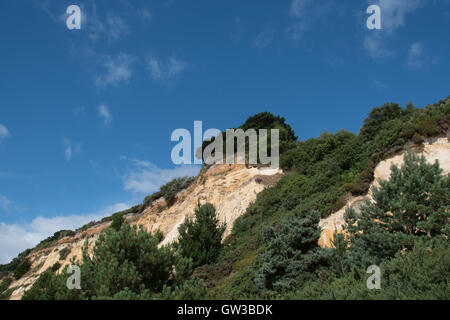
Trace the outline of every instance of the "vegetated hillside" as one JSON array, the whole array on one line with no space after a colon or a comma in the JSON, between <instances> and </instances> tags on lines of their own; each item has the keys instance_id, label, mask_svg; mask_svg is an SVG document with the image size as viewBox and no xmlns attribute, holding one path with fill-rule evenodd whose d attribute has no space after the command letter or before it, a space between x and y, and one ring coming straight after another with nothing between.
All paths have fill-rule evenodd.
<instances>
[{"instance_id":1,"label":"vegetated hillside","mask_svg":"<svg viewBox=\"0 0 450 320\"><path fill-rule=\"evenodd\" d=\"M285 123L285 119L264 113L249 118L242 128L281 128L281 167L285 173L280 181L275 185L260 192L244 214L237 219L223 245L212 245L220 227L211 207L198 207L195 214L199 225L181 224L182 236L179 243L160 246L163 236L157 233L135 232L117 215L114 229L109 227L96 244L90 257L86 248L82 263L82 290L74 292L65 288L66 270L56 277L52 269L45 272L24 297L30 299L81 299L104 298L136 299L213 298L371 299L449 298L450 257L448 247L450 203L450 178L439 167L407 153L403 169L393 169L389 182L377 182L378 188L371 187L378 164L386 159L393 159L404 153L407 145L416 150L424 149L440 137L444 148L448 148L448 128L450 120L450 98L419 110L409 103L404 109L393 102L372 110L358 135L342 130L334 134L325 132L318 138L298 142L290 126ZM331 236L333 248L323 248L318 245L321 234L319 226L339 212L346 221L341 227L342 233ZM379 265L382 271L382 290L367 290L365 269L372 264ZM343 214L345 205L357 197L366 195L369 191L373 201L360 204L356 210L350 209ZM8 271L14 271L19 279L27 269L23 254ZM205 258L198 249L202 247L217 254Z\"/></svg>"},{"instance_id":2,"label":"vegetated hillside","mask_svg":"<svg viewBox=\"0 0 450 320\"><path fill-rule=\"evenodd\" d=\"M86 239L91 250L100 235L110 228L118 230L123 222L144 227L149 232L162 231L163 240L158 246L173 242L178 236L178 227L186 218L193 214L198 202L212 204L216 207L219 220L226 223L224 237L230 234L235 219L244 213L249 204L255 200L257 193L266 187L275 184L281 177L281 170L259 167L247 167L243 165L221 165L217 166L204 167L197 178L181 178L175 179L161 187L159 191L145 198L143 203L127 210L116 213L97 222L91 222L75 231L61 231L44 240L32 250L27 250L21 254L9 264L4 266L5 274L11 274L4 286L10 289L4 294L12 299L20 299L25 291L31 287L41 274L48 270L55 272L61 272L74 259L80 261L83 257L83 247Z\"/></svg>"},{"instance_id":3,"label":"vegetated hillside","mask_svg":"<svg viewBox=\"0 0 450 320\"><path fill-rule=\"evenodd\" d=\"M300 246L301 238L286 248L269 248L272 244L283 238L283 233L292 238L312 228L318 220L307 221L313 214L324 218L344 207L349 198L366 194L372 181L377 163L404 150L406 143L411 141L420 146L427 137L443 136L448 139L448 125L450 121L450 98L420 110L409 104L404 108L392 103L373 109L357 136L343 129L335 134L325 132L319 138L298 142L281 155L281 167L288 172L275 187L267 189L259 194L256 202L249 207L246 214L235 222L233 233L227 240L217 264L208 265L196 270L196 275L205 280L209 288L209 296L215 298L264 298L268 297L309 298L366 298L370 296L382 298L407 298L432 297L443 298L442 290L435 293L427 285L443 286L447 299L449 294L448 244L445 235L443 244L436 245L448 255L435 256L445 266L443 270L423 270L423 274L400 275L400 271L391 277L404 277L402 287L396 295L370 292L365 288L365 270L369 265L363 266L354 252L341 245L335 250L322 250ZM445 222L442 226L448 233L448 223L450 191L447 178L444 188ZM282 220L293 220L307 225L296 227L294 222L287 222L293 225L292 230L283 230ZM428 284L423 283L429 272L443 272L439 279L428 279ZM386 263L393 256L386 256L381 259L366 259L375 263ZM285 270L290 263L282 258L283 253L292 259L289 270ZM386 244L374 240L375 251ZM423 288L424 294L414 291L415 286ZM414 246L406 246L397 251L405 249L411 251ZM412 260L412 264L417 267L419 260ZM407 277L423 277L413 281ZM393 265L406 257L400 256ZM313 244L316 236L309 235ZM417 241L423 237L417 235Z\"/></svg>"}]
</instances>

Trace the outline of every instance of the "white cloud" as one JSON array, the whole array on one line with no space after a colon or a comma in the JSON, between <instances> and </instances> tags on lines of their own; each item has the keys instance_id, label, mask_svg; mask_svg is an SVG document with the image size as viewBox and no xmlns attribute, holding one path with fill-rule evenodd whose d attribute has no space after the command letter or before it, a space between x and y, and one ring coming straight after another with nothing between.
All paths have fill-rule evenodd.
<instances>
[{"instance_id":1,"label":"white cloud","mask_svg":"<svg viewBox=\"0 0 450 320\"><path fill-rule=\"evenodd\" d=\"M64 151L64 155L66 159L67 162L70 162L73 156L81 152L81 143L76 143L74 146L71 141L65 138L63 138Z\"/></svg>"},{"instance_id":2,"label":"white cloud","mask_svg":"<svg viewBox=\"0 0 450 320\"><path fill-rule=\"evenodd\" d=\"M52 235L56 232L62 230L74 230L89 222L98 220L115 212L124 210L132 206L128 203L118 203L101 210L95 214L81 215L59 216L50 218L40 217L35 218L31 222L19 225L17 224L7 224L0 221L0 264L4 264L9 262L21 252L26 249L35 247L39 242Z\"/></svg>"},{"instance_id":3,"label":"white cloud","mask_svg":"<svg viewBox=\"0 0 450 320\"><path fill-rule=\"evenodd\" d=\"M103 88L109 85L116 86L122 83L128 83L132 77L133 71L132 65L133 67L134 58L127 54L122 53L114 57L106 56L103 65L105 72L95 78L95 86Z\"/></svg>"},{"instance_id":4,"label":"white cloud","mask_svg":"<svg viewBox=\"0 0 450 320\"><path fill-rule=\"evenodd\" d=\"M395 51L389 47L389 41L394 35L397 29L406 24L406 18L407 14L413 12L425 2L422 0L411 0L405 1L401 0L379 0L377 1L368 1L368 4L374 4L380 6L381 10L381 30L367 30L363 43L364 47L369 54L371 58L377 59L390 57L394 55ZM366 19L369 16L365 16Z\"/></svg>"},{"instance_id":5,"label":"white cloud","mask_svg":"<svg viewBox=\"0 0 450 320\"><path fill-rule=\"evenodd\" d=\"M132 167L123 176L124 190L130 191L138 193L149 194L157 191L164 184L175 178L187 176L196 176L200 170L200 166L189 165L176 167L172 169L166 169L160 168L147 161L136 159L130 159L126 157L122 157L122 159L127 160L131 163Z\"/></svg>"},{"instance_id":6,"label":"white cloud","mask_svg":"<svg viewBox=\"0 0 450 320\"><path fill-rule=\"evenodd\" d=\"M147 56L146 63L147 67L150 72L150 76L154 81L159 82L165 82L171 80L180 74L186 69L187 65L184 61L175 57L170 57L166 63L161 62L159 59L153 56Z\"/></svg>"},{"instance_id":7,"label":"white cloud","mask_svg":"<svg viewBox=\"0 0 450 320\"><path fill-rule=\"evenodd\" d=\"M376 4L380 6L381 10L381 17L382 29L390 33L394 32L398 28L406 24L406 15L411 12L417 9L423 2L423 0L406 0L408 1L400 0L378 0L378 2L368 1L369 4Z\"/></svg>"},{"instance_id":8,"label":"white cloud","mask_svg":"<svg viewBox=\"0 0 450 320\"><path fill-rule=\"evenodd\" d=\"M8 131L7 127L0 123L0 141L6 138L10 135L9 130Z\"/></svg>"},{"instance_id":9,"label":"white cloud","mask_svg":"<svg viewBox=\"0 0 450 320\"><path fill-rule=\"evenodd\" d=\"M103 104L98 107L98 112L100 117L102 118L105 125L106 126L107 126L111 123L112 119L112 116L110 112L108 107L105 105Z\"/></svg>"}]
</instances>

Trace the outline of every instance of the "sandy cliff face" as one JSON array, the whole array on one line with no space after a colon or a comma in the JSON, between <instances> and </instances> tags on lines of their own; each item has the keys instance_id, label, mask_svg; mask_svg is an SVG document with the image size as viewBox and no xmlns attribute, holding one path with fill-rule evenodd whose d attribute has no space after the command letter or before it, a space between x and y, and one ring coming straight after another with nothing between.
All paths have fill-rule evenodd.
<instances>
[{"instance_id":1,"label":"sandy cliff face","mask_svg":"<svg viewBox=\"0 0 450 320\"><path fill-rule=\"evenodd\" d=\"M187 216L193 216L194 210L198 202L202 203L209 202L213 204L220 220L228 224L224 236L228 236L231 232L234 221L243 214L251 202L255 201L256 195L266 187L274 184L280 179L282 174L281 170L266 168L248 168L244 165L215 165L199 176L197 180L187 189L178 194L175 204L168 208L162 199L156 201L142 213L138 215L127 215L127 220L132 224L141 225L149 231L161 230L165 236L162 245L170 243L176 240L178 236L178 227ZM28 257L32 265L30 271L20 279L12 283L9 288L15 288L10 299L15 300L21 299L25 291L29 289L44 271L51 267L58 261L62 267L70 263L71 259L81 260L83 246L86 239L93 245L101 232L108 227L109 223L96 225L72 237L67 237L60 240L57 245L31 253ZM59 252L65 248L71 249L69 255L61 262Z\"/></svg>"},{"instance_id":2,"label":"sandy cliff face","mask_svg":"<svg viewBox=\"0 0 450 320\"><path fill-rule=\"evenodd\" d=\"M142 213L138 215L129 215L125 218L131 223L144 226L148 231L161 230L165 237L162 244L167 244L176 240L178 236L178 228L187 216L193 216L194 210L198 202L202 203L209 202L215 206L219 219L227 224L225 237L230 234L235 220L244 213L249 204L255 200L258 193L268 186L274 184L281 178L282 174L280 170L264 168L247 168L243 165L217 165L210 168L199 176L195 183L177 195L177 200L174 205L168 208L162 199L156 201ZM20 299L25 291L37 280L40 274L58 262L63 266L70 263L71 258L81 259L82 248L86 238L93 245L101 232L108 227L110 223L102 223L94 226L72 237L63 238L54 246L31 253L29 258L32 265L30 271L20 279L11 283L10 288L15 288L10 299ZM448 137L427 140L422 146L411 146L413 150L424 155L429 163L433 163L438 159L445 174L450 173L450 146ZM345 207L319 222L323 230L318 244L330 247L335 229L342 232L343 218L346 207L350 205L358 209L365 197L350 197ZM379 163L374 172L374 180L367 196L370 197L372 188L381 179L389 178L391 164L402 165L404 153L402 152ZM69 255L61 262L59 252L65 248L71 249Z\"/></svg>"},{"instance_id":3,"label":"sandy cliff face","mask_svg":"<svg viewBox=\"0 0 450 320\"><path fill-rule=\"evenodd\" d=\"M438 160L442 169L444 174L450 173L450 141L449 137L441 137L427 140L422 146L410 146L411 150L426 157L427 162L432 163ZM331 242L333 238L334 231L336 230L340 232L344 223L344 214L347 207L352 205L357 212L359 207L363 202L365 197L361 196L359 197L350 197L345 207L341 209L327 218L320 221L320 225L322 228L322 233L319 242L321 246L331 247ZM371 197L373 186L379 186L379 181L389 179L392 165L401 166L403 162L405 153L403 152L382 161L376 166L374 173L374 180L366 197Z\"/></svg>"},{"instance_id":4,"label":"sandy cliff face","mask_svg":"<svg viewBox=\"0 0 450 320\"><path fill-rule=\"evenodd\" d=\"M162 245L167 244L176 240L178 236L178 226L184 222L186 216L192 216L199 200L202 204L207 202L211 203L215 206L218 217L221 222L226 222L227 226L224 237L228 236L231 232L235 220L244 213L249 204L255 200L258 193L264 189L266 185L274 184L281 176L280 170L265 168L261 169L253 168L247 169L242 165L218 165L209 169L205 177L197 180L195 184L191 186L181 194L178 200L173 206L158 213L158 207L162 204L158 203L144 211L144 214L137 219L136 224L145 226L148 231L161 230L165 236ZM256 178L260 178L262 182L256 182Z\"/></svg>"}]
</instances>

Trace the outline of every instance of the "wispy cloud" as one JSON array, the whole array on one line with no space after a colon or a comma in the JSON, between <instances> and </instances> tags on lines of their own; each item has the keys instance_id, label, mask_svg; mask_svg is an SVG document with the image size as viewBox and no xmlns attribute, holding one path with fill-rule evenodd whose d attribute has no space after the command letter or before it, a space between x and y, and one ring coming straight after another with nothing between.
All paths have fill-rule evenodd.
<instances>
[{"instance_id":1,"label":"wispy cloud","mask_svg":"<svg viewBox=\"0 0 450 320\"><path fill-rule=\"evenodd\" d=\"M368 53L371 58L376 59L387 58L393 56L395 52L387 46L386 37L379 31L373 31L377 33L367 35L364 40L363 45L365 49Z\"/></svg>"},{"instance_id":2,"label":"wispy cloud","mask_svg":"<svg viewBox=\"0 0 450 320\"><path fill-rule=\"evenodd\" d=\"M67 162L69 162L71 161L73 156L80 153L81 151L81 147L82 147L81 143L76 143L74 146L72 143L69 139L65 138L63 138L64 151L64 155L65 157Z\"/></svg>"},{"instance_id":3,"label":"wispy cloud","mask_svg":"<svg viewBox=\"0 0 450 320\"><path fill-rule=\"evenodd\" d=\"M407 61L407 65L411 67L419 67L423 66L423 47L421 43L417 42L411 45Z\"/></svg>"},{"instance_id":4,"label":"wispy cloud","mask_svg":"<svg viewBox=\"0 0 450 320\"><path fill-rule=\"evenodd\" d=\"M163 62L155 56L148 55L146 60L146 64L148 71L149 69L151 79L157 82L166 82L171 80L175 78L181 74L185 70L187 66L186 62L173 56L169 58L167 62Z\"/></svg>"},{"instance_id":5,"label":"wispy cloud","mask_svg":"<svg viewBox=\"0 0 450 320\"><path fill-rule=\"evenodd\" d=\"M381 10L381 30L367 30L363 43L364 48L373 59L392 57L395 53L394 49L389 47L389 41L394 35L398 28L406 25L406 16L421 6L425 2L422 0L410 0L406 1L388 0L379 0L377 1L369 0L367 4L375 4L379 6Z\"/></svg>"},{"instance_id":6,"label":"wispy cloud","mask_svg":"<svg viewBox=\"0 0 450 320\"><path fill-rule=\"evenodd\" d=\"M104 57L104 61L103 65L104 69L104 74L98 75L95 79L95 85L98 87L103 88L109 85L116 86L120 84L129 82L133 74L133 66L134 58L130 55L122 53L114 57L108 55Z\"/></svg>"},{"instance_id":7,"label":"wispy cloud","mask_svg":"<svg viewBox=\"0 0 450 320\"><path fill-rule=\"evenodd\" d=\"M245 25L242 22L241 18L237 16L236 16L234 20L233 29L231 36L232 40L236 43L240 41L244 34L246 29Z\"/></svg>"},{"instance_id":8,"label":"wispy cloud","mask_svg":"<svg viewBox=\"0 0 450 320\"><path fill-rule=\"evenodd\" d=\"M130 33L130 28L125 20L120 16L110 12L107 13L106 16L102 17L97 14L97 9L95 4L93 4L92 9L84 8L82 9L83 14L82 21L84 21L84 25L87 30L90 40L94 41L98 41L104 39L110 44L124 37Z\"/></svg>"},{"instance_id":9,"label":"wispy cloud","mask_svg":"<svg viewBox=\"0 0 450 320\"><path fill-rule=\"evenodd\" d=\"M125 36L129 33L129 28L125 21L120 17L111 13L108 13L107 16L106 20L107 30L108 30L106 35L109 42L112 42L117 40Z\"/></svg>"},{"instance_id":10,"label":"wispy cloud","mask_svg":"<svg viewBox=\"0 0 450 320\"><path fill-rule=\"evenodd\" d=\"M172 169L163 169L145 160L133 159L126 157L122 157L122 159L129 162L130 167L122 177L125 190L137 193L148 194L155 192L163 185L173 179L178 177L191 176L197 175L200 170L200 166L189 165L176 167Z\"/></svg>"},{"instance_id":11,"label":"wispy cloud","mask_svg":"<svg viewBox=\"0 0 450 320\"><path fill-rule=\"evenodd\" d=\"M269 46L272 42L274 37L274 30L270 28L271 29L267 29L259 33L256 37L253 42L253 45L258 48L265 48Z\"/></svg>"},{"instance_id":12,"label":"wispy cloud","mask_svg":"<svg viewBox=\"0 0 450 320\"><path fill-rule=\"evenodd\" d=\"M312 0L292 0L290 8L290 15L292 19L292 22L289 27L286 28L286 33L292 40L296 41L301 40L307 30L309 30L313 23L323 16L328 12L330 12L333 5L334 5L333 1L323 2Z\"/></svg>"},{"instance_id":13,"label":"wispy cloud","mask_svg":"<svg viewBox=\"0 0 450 320\"><path fill-rule=\"evenodd\" d=\"M12 201L5 196L1 194L0 195L0 211L8 211L12 204Z\"/></svg>"},{"instance_id":14,"label":"wispy cloud","mask_svg":"<svg viewBox=\"0 0 450 320\"><path fill-rule=\"evenodd\" d=\"M110 44L123 38L130 33L130 28L127 22L120 16L111 12L107 12L106 15L98 15L97 4L93 3L89 5L80 4L81 10L81 29L86 31L87 36L91 41L95 42L103 40ZM56 23L60 23L65 25L68 16L65 11L60 11L60 6L58 12L49 2L42 1L37 2L37 6L42 10Z\"/></svg>"},{"instance_id":15,"label":"wispy cloud","mask_svg":"<svg viewBox=\"0 0 450 320\"><path fill-rule=\"evenodd\" d=\"M0 221L0 264L5 264L24 250L36 246L39 242L52 235L57 231L64 230L74 230L89 222L98 220L115 212L124 210L131 207L132 203L118 203L100 210L96 213L92 214L80 215L57 216L48 218L40 216L27 223L15 224L7 224Z\"/></svg>"},{"instance_id":16,"label":"wispy cloud","mask_svg":"<svg viewBox=\"0 0 450 320\"><path fill-rule=\"evenodd\" d=\"M145 22L151 22L153 18L153 16L151 12L149 10L145 9L139 9L137 12L138 17L142 19Z\"/></svg>"},{"instance_id":17,"label":"wispy cloud","mask_svg":"<svg viewBox=\"0 0 450 320\"><path fill-rule=\"evenodd\" d=\"M111 123L112 119L112 116L110 112L108 107L105 105L103 104L98 107L98 113L100 117L103 121L105 126L107 126Z\"/></svg>"},{"instance_id":18,"label":"wispy cloud","mask_svg":"<svg viewBox=\"0 0 450 320\"><path fill-rule=\"evenodd\" d=\"M7 127L0 123L0 142L4 139L8 137L9 135L10 137L10 135L9 131Z\"/></svg>"}]
</instances>

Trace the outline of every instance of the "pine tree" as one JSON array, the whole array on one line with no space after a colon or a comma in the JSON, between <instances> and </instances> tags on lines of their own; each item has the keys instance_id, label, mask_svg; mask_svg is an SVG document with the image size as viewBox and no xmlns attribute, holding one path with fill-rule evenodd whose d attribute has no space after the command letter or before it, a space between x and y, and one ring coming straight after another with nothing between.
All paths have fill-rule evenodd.
<instances>
[{"instance_id":1,"label":"pine tree","mask_svg":"<svg viewBox=\"0 0 450 320\"><path fill-rule=\"evenodd\" d=\"M325 251L318 246L318 241L321 235L319 224L320 216L318 212L312 212L309 216L302 219L294 218L283 220L278 228L269 227L264 230L265 246L265 252L261 254L262 266L255 274L255 284L260 291L265 289L272 290L280 290L287 289L295 285L298 276L305 272L312 271L325 262Z\"/></svg>"},{"instance_id":2,"label":"pine tree","mask_svg":"<svg viewBox=\"0 0 450 320\"><path fill-rule=\"evenodd\" d=\"M80 267L81 283L81 290L69 290L66 286L66 282L70 275L65 268L60 275L56 275L49 268L25 295L24 299L136 299L150 299L153 295L161 292L163 288L181 285L185 281L189 279L192 273L192 269L190 261L178 256L172 246L158 246L162 239L162 233L158 232L154 234L146 232L143 228L135 226L131 227L128 223L124 223L118 231L108 227L99 237L91 251L87 240L84 246L81 263L72 262Z\"/></svg>"},{"instance_id":3,"label":"pine tree","mask_svg":"<svg viewBox=\"0 0 450 320\"><path fill-rule=\"evenodd\" d=\"M215 262L216 259L222 246L221 243L223 234L226 228L226 224L220 224L214 206L209 203L202 205L199 202L195 212L195 220L188 217L185 221L179 228L179 233L178 246L183 256L187 257L192 259L194 267Z\"/></svg>"},{"instance_id":4,"label":"pine tree","mask_svg":"<svg viewBox=\"0 0 450 320\"><path fill-rule=\"evenodd\" d=\"M391 258L401 249L410 250L418 238L430 239L439 235L450 235L448 222L450 213L450 175L444 176L437 161L433 164L428 164L425 158L408 151L402 167L392 166L390 180L380 181L380 187L373 187L373 201L367 199L361 209L361 213L357 214L353 208L349 208L345 215L347 230L350 236L351 249L349 252L349 256L353 262L361 266L367 266L371 264L377 264L386 259Z\"/></svg>"}]
</instances>

